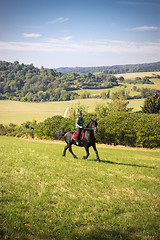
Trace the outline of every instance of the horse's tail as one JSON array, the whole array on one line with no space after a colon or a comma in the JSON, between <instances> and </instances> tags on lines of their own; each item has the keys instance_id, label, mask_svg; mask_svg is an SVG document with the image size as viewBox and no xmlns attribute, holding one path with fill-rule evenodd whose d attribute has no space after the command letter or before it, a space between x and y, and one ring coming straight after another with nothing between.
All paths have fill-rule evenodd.
<instances>
[{"instance_id":1,"label":"horse's tail","mask_svg":"<svg viewBox=\"0 0 160 240\"><path fill-rule=\"evenodd\" d=\"M60 128L53 136L55 139L59 139L63 136L64 136L66 132L65 131L64 127Z\"/></svg>"}]
</instances>

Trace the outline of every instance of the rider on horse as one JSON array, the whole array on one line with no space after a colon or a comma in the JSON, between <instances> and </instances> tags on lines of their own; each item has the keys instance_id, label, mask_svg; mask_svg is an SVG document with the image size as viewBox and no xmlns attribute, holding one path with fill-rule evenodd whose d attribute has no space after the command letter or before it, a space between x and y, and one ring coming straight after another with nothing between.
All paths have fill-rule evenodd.
<instances>
[{"instance_id":1,"label":"rider on horse","mask_svg":"<svg viewBox=\"0 0 160 240\"><path fill-rule=\"evenodd\" d=\"M82 116L82 113L80 112L77 113L76 126L77 135L76 140L76 145L80 145L80 141L79 143L80 139L80 135L82 131L83 125L84 123L86 127L86 124Z\"/></svg>"}]
</instances>

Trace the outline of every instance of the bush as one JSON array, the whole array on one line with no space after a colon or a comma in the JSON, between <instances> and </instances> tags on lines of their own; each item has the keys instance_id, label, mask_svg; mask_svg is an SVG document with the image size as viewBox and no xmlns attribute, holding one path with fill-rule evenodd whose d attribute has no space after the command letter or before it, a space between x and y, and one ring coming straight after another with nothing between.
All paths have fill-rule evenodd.
<instances>
[{"instance_id":1,"label":"bush","mask_svg":"<svg viewBox=\"0 0 160 240\"><path fill-rule=\"evenodd\" d=\"M130 146L153 148L154 147L160 147L160 116L158 115L151 114L133 113L127 113L123 112L121 113L117 113L109 114L103 118L99 118L98 121L98 132L96 136L97 140L104 143L118 145L116 144Z\"/></svg>"},{"instance_id":2,"label":"bush","mask_svg":"<svg viewBox=\"0 0 160 240\"><path fill-rule=\"evenodd\" d=\"M98 125L98 132L95 136L98 142L107 144L122 145L136 147L142 147L151 148L160 147L160 115L156 114L135 113L123 112L109 112L108 115L90 114L86 112L83 115L85 122L88 123L92 119L97 119ZM73 130L75 130L75 125L76 115L73 114L70 118L64 118L61 116L55 116L48 118L42 123L36 124L35 120L31 122L27 122L19 126L14 124L10 124L6 126L0 125L0 135L3 135L21 137L28 136L33 138L35 137L42 139L52 139L54 134L58 130L62 127L64 127L66 132Z\"/></svg>"},{"instance_id":3,"label":"bush","mask_svg":"<svg viewBox=\"0 0 160 240\"><path fill-rule=\"evenodd\" d=\"M19 126L15 124L10 123L9 125L3 126L4 125L0 124L0 135L3 135L17 137L30 137L34 138L34 130L30 128L23 127L22 125L20 126Z\"/></svg>"},{"instance_id":4,"label":"bush","mask_svg":"<svg viewBox=\"0 0 160 240\"><path fill-rule=\"evenodd\" d=\"M55 134L56 131L61 128L61 123L63 119L63 117L61 116L54 116L50 118L48 118L43 122L38 124L35 130L35 136L41 139L52 139L54 134Z\"/></svg>"},{"instance_id":5,"label":"bush","mask_svg":"<svg viewBox=\"0 0 160 240\"><path fill-rule=\"evenodd\" d=\"M150 96L147 97L147 99L145 99L144 104L144 105L145 106L141 107L143 112L146 113L160 113L160 93L156 92L157 93L154 93Z\"/></svg>"}]
</instances>

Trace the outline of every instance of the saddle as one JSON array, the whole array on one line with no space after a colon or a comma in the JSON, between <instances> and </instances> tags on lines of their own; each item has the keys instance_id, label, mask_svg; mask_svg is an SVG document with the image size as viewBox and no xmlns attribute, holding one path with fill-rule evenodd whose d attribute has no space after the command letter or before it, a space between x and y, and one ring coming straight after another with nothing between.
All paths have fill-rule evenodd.
<instances>
[{"instance_id":1,"label":"saddle","mask_svg":"<svg viewBox=\"0 0 160 240\"><path fill-rule=\"evenodd\" d=\"M84 136L84 132L83 129L80 135L80 140L83 140ZM72 138L74 139L72 140L76 140L77 134L77 132L75 131Z\"/></svg>"}]
</instances>

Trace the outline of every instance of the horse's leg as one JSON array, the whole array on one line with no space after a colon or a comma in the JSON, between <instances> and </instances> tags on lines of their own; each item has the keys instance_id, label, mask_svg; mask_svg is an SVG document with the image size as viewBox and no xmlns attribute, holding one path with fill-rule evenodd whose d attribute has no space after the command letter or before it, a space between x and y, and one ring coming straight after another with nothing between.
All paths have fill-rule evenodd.
<instances>
[{"instance_id":1,"label":"horse's leg","mask_svg":"<svg viewBox=\"0 0 160 240\"><path fill-rule=\"evenodd\" d=\"M87 159L89 155L89 147L85 147L85 148L87 155L82 157L84 158L82 159Z\"/></svg>"},{"instance_id":2,"label":"horse's leg","mask_svg":"<svg viewBox=\"0 0 160 240\"><path fill-rule=\"evenodd\" d=\"M64 151L62 155L63 156L65 156L66 152L66 151L69 147L69 144L67 144L64 149Z\"/></svg>"},{"instance_id":3,"label":"horse's leg","mask_svg":"<svg viewBox=\"0 0 160 240\"><path fill-rule=\"evenodd\" d=\"M72 148L70 143L69 146L69 150L75 159L76 158L78 157L73 153Z\"/></svg>"},{"instance_id":4,"label":"horse's leg","mask_svg":"<svg viewBox=\"0 0 160 240\"><path fill-rule=\"evenodd\" d=\"M98 151L97 151L95 143L92 145L92 146L95 152L97 157L97 161L100 162L100 157L99 159Z\"/></svg>"}]
</instances>

